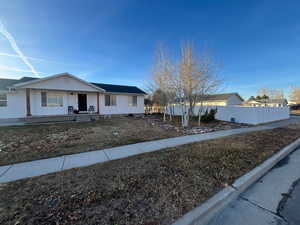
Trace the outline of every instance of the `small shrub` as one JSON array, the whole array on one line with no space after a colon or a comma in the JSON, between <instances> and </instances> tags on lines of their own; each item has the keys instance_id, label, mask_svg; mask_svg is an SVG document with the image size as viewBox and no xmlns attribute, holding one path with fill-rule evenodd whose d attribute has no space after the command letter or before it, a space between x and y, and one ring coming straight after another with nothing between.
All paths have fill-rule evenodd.
<instances>
[{"instance_id":1,"label":"small shrub","mask_svg":"<svg viewBox=\"0 0 300 225\"><path fill-rule=\"evenodd\" d=\"M201 122L205 122L207 123L215 120L215 116L217 112L217 109L210 109L209 113L207 109L204 114L204 115L201 116Z\"/></svg>"},{"instance_id":2,"label":"small shrub","mask_svg":"<svg viewBox=\"0 0 300 225\"><path fill-rule=\"evenodd\" d=\"M208 122L208 110L206 109L205 113L202 115L200 120L202 121L200 122Z\"/></svg>"}]
</instances>

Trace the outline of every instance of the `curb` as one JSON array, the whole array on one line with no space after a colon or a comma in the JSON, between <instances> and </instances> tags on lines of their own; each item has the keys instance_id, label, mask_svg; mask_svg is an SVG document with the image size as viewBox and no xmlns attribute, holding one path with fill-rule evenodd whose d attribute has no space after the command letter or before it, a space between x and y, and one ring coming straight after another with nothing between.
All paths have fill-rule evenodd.
<instances>
[{"instance_id":1,"label":"curb","mask_svg":"<svg viewBox=\"0 0 300 225\"><path fill-rule=\"evenodd\" d=\"M298 147L300 146L300 137L298 139L282 149L274 155L252 170L236 180L232 185L223 189L212 197L196 208L191 211L187 213L182 217L173 223L172 225L206 225L214 216L225 208L228 204L234 200L244 191L264 175L275 166L275 165Z\"/></svg>"}]
</instances>

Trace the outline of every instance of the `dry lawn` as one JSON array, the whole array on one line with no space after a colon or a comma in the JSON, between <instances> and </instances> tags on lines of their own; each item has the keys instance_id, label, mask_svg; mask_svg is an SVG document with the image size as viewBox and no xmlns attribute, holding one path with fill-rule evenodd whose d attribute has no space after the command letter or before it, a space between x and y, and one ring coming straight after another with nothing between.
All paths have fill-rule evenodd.
<instances>
[{"instance_id":1,"label":"dry lawn","mask_svg":"<svg viewBox=\"0 0 300 225\"><path fill-rule=\"evenodd\" d=\"M0 165L4 165L19 162L35 160L67 154L90 151L123 145L146 141L166 138L181 135L175 131L167 131L161 127L153 126L146 122L143 118L125 117L119 118L103 119L99 121L91 122L84 122L78 123L74 122L43 125L36 125L17 127L0 127Z\"/></svg>"},{"instance_id":2,"label":"dry lawn","mask_svg":"<svg viewBox=\"0 0 300 225\"><path fill-rule=\"evenodd\" d=\"M183 215L244 174L288 144L300 137L299 127L287 128L279 128L272 130L256 132L196 143L145 154L92 166L10 183L0 186L0 224L4 225L13 224L50 225L54 224L67 225L71 224L80 225L90 225L94 224L113 225L165 225L170 224Z\"/></svg>"}]
</instances>

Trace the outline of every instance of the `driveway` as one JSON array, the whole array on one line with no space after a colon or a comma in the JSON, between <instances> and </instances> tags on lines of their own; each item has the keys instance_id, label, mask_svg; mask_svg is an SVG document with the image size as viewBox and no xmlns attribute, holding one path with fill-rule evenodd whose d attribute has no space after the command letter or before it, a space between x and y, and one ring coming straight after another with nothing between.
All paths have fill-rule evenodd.
<instances>
[{"instance_id":1,"label":"driveway","mask_svg":"<svg viewBox=\"0 0 300 225\"><path fill-rule=\"evenodd\" d=\"M271 224L278 225L300 225L300 148L299 148L280 162L267 174L259 180L237 198L238 199L228 205L222 212L217 215L210 221L209 225L267 225Z\"/></svg>"}]
</instances>

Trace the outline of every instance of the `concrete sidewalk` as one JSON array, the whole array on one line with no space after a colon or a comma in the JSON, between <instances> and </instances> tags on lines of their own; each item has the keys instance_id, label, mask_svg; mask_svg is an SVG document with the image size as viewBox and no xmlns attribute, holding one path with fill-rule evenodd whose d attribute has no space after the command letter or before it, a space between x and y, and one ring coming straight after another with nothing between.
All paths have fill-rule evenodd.
<instances>
[{"instance_id":1,"label":"concrete sidewalk","mask_svg":"<svg viewBox=\"0 0 300 225\"><path fill-rule=\"evenodd\" d=\"M255 131L265 130L283 126L295 122L300 121L300 117L284 121L277 122L276 124L270 124L262 126L234 129L214 132L203 134L191 135L146 142L145 142L100 150L75 154L46 159L14 164L0 167L0 183L8 182L26 178L32 177L79 167L87 166L98 163L106 162L112 160L124 158L131 156L159 150L171 147L218 138Z\"/></svg>"},{"instance_id":2,"label":"concrete sidewalk","mask_svg":"<svg viewBox=\"0 0 300 225\"><path fill-rule=\"evenodd\" d=\"M270 171L247 190L238 197L238 199L229 204L222 212L217 215L210 221L209 225L258 225L267 225L272 224L277 225L298 224L288 218L289 211L285 212L284 216L282 215L281 210L285 203L283 198L294 199L294 196L290 195L290 191L294 183L300 179L300 150L299 148L279 163ZM294 220L300 221L300 216L299 212L300 206L300 202L294 202L293 208L289 208L290 211Z\"/></svg>"}]
</instances>

